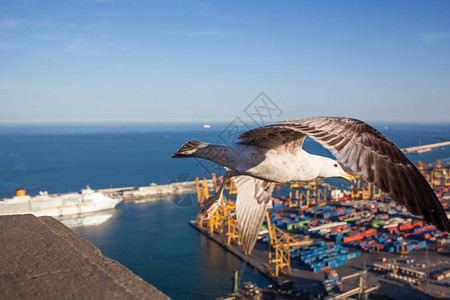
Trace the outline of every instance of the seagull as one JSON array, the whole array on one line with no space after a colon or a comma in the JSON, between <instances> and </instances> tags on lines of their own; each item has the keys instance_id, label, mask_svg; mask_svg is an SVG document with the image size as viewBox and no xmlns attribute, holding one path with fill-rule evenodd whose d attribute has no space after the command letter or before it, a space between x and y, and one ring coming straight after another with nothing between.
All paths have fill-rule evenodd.
<instances>
[{"instance_id":1,"label":"seagull","mask_svg":"<svg viewBox=\"0 0 450 300\"><path fill-rule=\"evenodd\" d=\"M243 132L236 143L229 145L217 145L194 141L187 142L178 151L173 154L172 158L193 157L207 159L227 169L217 192L205 201L201 211L206 219L210 218L219 206L226 179L233 177L237 188L236 211L239 231L245 254L250 254L254 247L276 182L307 181L317 178L339 177L355 183L354 177L342 168L349 169L365 180L375 185L390 196L394 201L408 209L413 215L422 216L425 221L434 225L441 231L450 232L450 222L442 205L426 180L420 172L396 145L374 128L362 121L356 119L343 117L314 117L279 122ZM329 150L337 160L308 153L301 148L307 135Z\"/></svg>"}]
</instances>

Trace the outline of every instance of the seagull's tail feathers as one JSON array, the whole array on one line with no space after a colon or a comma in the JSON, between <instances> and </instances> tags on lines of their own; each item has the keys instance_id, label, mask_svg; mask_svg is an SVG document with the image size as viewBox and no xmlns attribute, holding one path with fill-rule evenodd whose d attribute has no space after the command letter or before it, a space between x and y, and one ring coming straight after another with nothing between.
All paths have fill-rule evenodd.
<instances>
[{"instance_id":1,"label":"seagull's tail feathers","mask_svg":"<svg viewBox=\"0 0 450 300\"><path fill-rule=\"evenodd\" d=\"M198 157L200 156L196 155L197 150L204 148L210 145L210 144L202 142L194 141L190 141L188 142L187 142L179 149L172 156L172 158L193 157Z\"/></svg>"}]
</instances>

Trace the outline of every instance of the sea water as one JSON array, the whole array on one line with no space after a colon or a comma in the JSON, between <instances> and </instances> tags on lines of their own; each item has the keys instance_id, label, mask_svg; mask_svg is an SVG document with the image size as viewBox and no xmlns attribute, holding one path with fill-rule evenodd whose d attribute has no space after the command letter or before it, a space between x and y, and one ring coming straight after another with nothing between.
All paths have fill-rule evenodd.
<instances>
[{"instance_id":1,"label":"sea water","mask_svg":"<svg viewBox=\"0 0 450 300\"><path fill-rule=\"evenodd\" d=\"M214 124L207 130L200 124L122 124L16 125L0 125L0 197L13 197L17 188L24 188L31 196L45 190L52 194L79 191L87 185L95 189L112 187L139 186L155 183L161 184L201 176L207 176L212 171L220 173L222 170L207 162L193 159L171 159L171 155L187 140L196 140L226 144L235 138L237 132L229 132L226 124ZM211 299L228 294L231 289L233 270L239 270L243 281L252 281L263 287L269 284L268 280L231 254L199 233L188 225L189 220L195 219L198 209L193 198L163 198L158 200L138 203L122 203L115 209L97 217L104 222L91 222L89 226L77 225L73 230L97 246L104 255L118 261L171 297L178 299ZM450 124L376 124L377 128L400 147L405 147L450 140ZM437 157L444 162L450 161L450 146L419 155L409 155L411 161L433 162ZM307 151L322 155L331 154L316 143L307 138L304 147ZM343 183L338 180L333 182L338 185Z\"/></svg>"}]
</instances>

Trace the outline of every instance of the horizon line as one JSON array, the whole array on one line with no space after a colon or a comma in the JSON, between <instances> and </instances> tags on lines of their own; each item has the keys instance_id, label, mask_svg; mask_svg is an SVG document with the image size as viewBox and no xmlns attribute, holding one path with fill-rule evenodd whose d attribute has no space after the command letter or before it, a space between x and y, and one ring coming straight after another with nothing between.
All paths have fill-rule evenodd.
<instances>
[{"instance_id":1,"label":"horizon line","mask_svg":"<svg viewBox=\"0 0 450 300\"><path fill-rule=\"evenodd\" d=\"M172 124L224 124L231 123L236 119L234 118L230 120L220 119L222 120L156 120L33 120L29 121L9 120L4 121L0 119L0 125L116 125L114 124L123 125L141 125ZM450 125L450 120L419 120L415 121L409 120L363 120L359 119L369 124L383 124L387 125L394 124L439 124L443 125L446 124ZM244 124L260 126L253 121L249 119L240 119ZM272 120L263 124L266 125L278 122L283 120Z\"/></svg>"}]
</instances>

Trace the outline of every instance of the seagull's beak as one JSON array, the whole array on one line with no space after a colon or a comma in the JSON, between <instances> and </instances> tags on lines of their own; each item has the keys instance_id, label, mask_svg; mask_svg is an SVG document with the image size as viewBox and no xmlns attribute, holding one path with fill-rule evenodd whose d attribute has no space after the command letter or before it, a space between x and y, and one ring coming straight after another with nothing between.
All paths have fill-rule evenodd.
<instances>
[{"instance_id":1,"label":"seagull's beak","mask_svg":"<svg viewBox=\"0 0 450 300\"><path fill-rule=\"evenodd\" d=\"M356 180L351 174L344 172L340 177L347 180L352 183L356 183Z\"/></svg>"}]
</instances>

